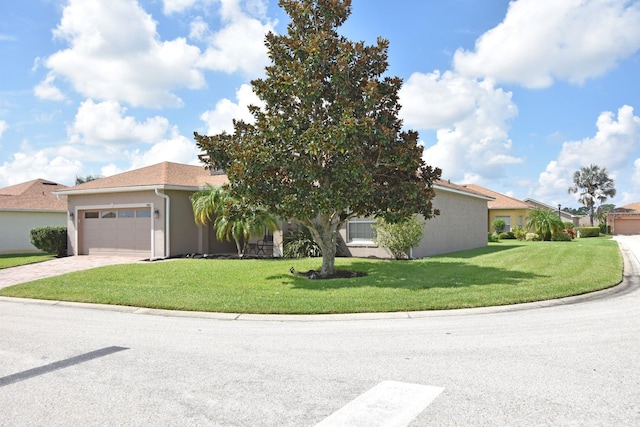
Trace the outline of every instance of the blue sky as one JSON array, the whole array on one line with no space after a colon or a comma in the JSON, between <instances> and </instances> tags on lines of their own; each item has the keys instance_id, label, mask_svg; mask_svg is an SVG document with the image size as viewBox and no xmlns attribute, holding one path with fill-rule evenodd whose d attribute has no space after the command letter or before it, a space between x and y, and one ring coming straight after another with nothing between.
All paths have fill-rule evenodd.
<instances>
[{"instance_id":1,"label":"blue sky","mask_svg":"<svg viewBox=\"0 0 640 427\"><path fill-rule=\"evenodd\" d=\"M640 0L446 0L352 0L352 15L340 31L351 39L374 43L378 35L390 40L388 73L405 79L400 97L405 128L419 131L426 162L443 168L443 177L457 183L475 183L521 199L530 197L551 205L578 207L575 196L566 194L575 170L592 163L607 168L619 192L611 202L620 206L640 199ZM167 160L198 164L193 132L209 134L231 129L231 118L249 118L245 105L257 102L248 84L252 78L261 77L268 60L263 42L266 31L285 33L288 19L275 0L28 0L0 2L0 188L39 177L71 185L77 176L113 174Z\"/></svg>"}]
</instances>

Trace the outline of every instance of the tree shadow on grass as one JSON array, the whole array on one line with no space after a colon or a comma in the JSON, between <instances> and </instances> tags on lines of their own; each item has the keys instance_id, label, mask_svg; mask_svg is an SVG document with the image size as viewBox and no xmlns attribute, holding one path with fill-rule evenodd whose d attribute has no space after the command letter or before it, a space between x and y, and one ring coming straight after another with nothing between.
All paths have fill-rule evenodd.
<instances>
[{"instance_id":1,"label":"tree shadow on grass","mask_svg":"<svg viewBox=\"0 0 640 427\"><path fill-rule=\"evenodd\" d=\"M476 249L469 250L456 252L434 256L433 258L453 258L468 259L489 254L510 250L519 249L523 247L523 245L512 243L502 243L501 243Z\"/></svg>"},{"instance_id":2,"label":"tree shadow on grass","mask_svg":"<svg viewBox=\"0 0 640 427\"><path fill-rule=\"evenodd\" d=\"M367 272L366 276L347 279L313 280L291 274L274 275L266 279L271 280L277 280L296 289L315 291L329 290L347 288L364 288L368 287L408 289L417 291L435 288L461 288L473 286L503 285L516 286L526 280L549 278L545 275L500 268L473 265L463 262L434 263L421 261L384 261L377 263L353 261L350 265L341 268L351 271Z\"/></svg>"}]
</instances>

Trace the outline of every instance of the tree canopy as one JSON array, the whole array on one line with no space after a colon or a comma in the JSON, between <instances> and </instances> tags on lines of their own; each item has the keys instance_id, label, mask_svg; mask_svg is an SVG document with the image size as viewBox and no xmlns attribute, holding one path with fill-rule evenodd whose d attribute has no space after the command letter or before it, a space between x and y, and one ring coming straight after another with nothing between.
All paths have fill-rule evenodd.
<instances>
[{"instance_id":1,"label":"tree canopy","mask_svg":"<svg viewBox=\"0 0 640 427\"><path fill-rule=\"evenodd\" d=\"M590 219L591 226L593 225L596 208L596 203L603 203L607 198L616 196L614 180L609 177L606 168L601 168L597 165L591 164L590 166L582 167L578 171L574 172L573 179L574 185L568 188L568 192L571 194L579 193L579 202L583 204L587 209Z\"/></svg>"},{"instance_id":2,"label":"tree canopy","mask_svg":"<svg viewBox=\"0 0 640 427\"><path fill-rule=\"evenodd\" d=\"M422 159L423 149L414 130L403 131L399 113L398 92L403 82L399 77L383 76L388 67L388 41L379 37L375 45L368 46L363 42L354 42L340 35L337 30L351 14L351 0L280 0L279 4L291 18L286 35L268 34L265 39L271 63L266 69L266 78L251 81L254 92L264 103L264 107L250 106L254 122L234 121L234 132L208 136L195 134L196 142L203 153L200 157L207 167L225 170L230 182L230 191L270 210L280 217L298 220L310 229L324 256L320 276L332 275L334 268L337 231L348 219L361 216L381 217L390 222L399 221L417 213L428 219L439 213L432 206L434 181L440 177L441 170L427 165Z\"/></svg>"}]
</instances>

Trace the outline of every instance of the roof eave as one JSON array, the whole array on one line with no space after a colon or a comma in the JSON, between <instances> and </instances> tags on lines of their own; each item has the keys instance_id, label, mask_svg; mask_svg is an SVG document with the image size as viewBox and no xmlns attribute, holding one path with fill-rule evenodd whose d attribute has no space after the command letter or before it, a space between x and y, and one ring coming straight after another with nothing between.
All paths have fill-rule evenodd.
<instances>
[{"instance_id":1,"label":"roof eave","mask_svg":"<svg viewBox=\"0 0 640 427\"><path fill-rule=\"evenodd\" d=\"M76 195L99 194L129 192L137 192L146 191L165 190L192 191L198 191L204 188L204 185L198 186L162 185L128 186L130 187L113 187L90 189L66 190L53 192L54 195Z\"/></svg>"},{"instance_id":2,"label":"roof eave","mask_svg":"<svg viewBox=\"0 0 640 427\"><path fill-rule=\"evenodd\" d=\"M494 200L496 200L494 198L476 193L469 192L445 186L442 186L437 184L433 184L433 188L438 190L459 194L476 198L489 201Z\"/></svg>"}]
</instances>

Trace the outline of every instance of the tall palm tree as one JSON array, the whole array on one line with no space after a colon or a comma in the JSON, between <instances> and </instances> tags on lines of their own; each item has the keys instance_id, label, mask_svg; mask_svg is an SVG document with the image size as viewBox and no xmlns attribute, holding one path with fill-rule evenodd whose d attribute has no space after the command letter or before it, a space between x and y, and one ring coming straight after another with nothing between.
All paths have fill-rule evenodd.
<instances>
[{"instance_id":1,"label":"tall palm tree","mask_svg":"<svg viewBox=\"0 0 640 427\"><path fill-rule=\"evenodd\" d=\"M205 189L193 194L191 198L194 217L197 224L205 224L213 222L213 226L216 233L216 237L220 240L234 241L240 258L244 255L250 237L263 232L266 228L272 232L276 230L278 226L275 217L267 212L264 208L248 205L245 200L235 199L224 187L214 187L208 184Z\"/></svg>"},{"instance_id":2,"label":"tall palm tree","mask_svg":"<svg viewBox=\"0 0 640 427\"><path fill-rule=\"evenodd\" d=\"M578 200L588 209L589 213L591 226L593 226L595 213L596 203L603 203L607 198L616 196L616 191L613 179L609 178L606 168L601 168L596 165L592 164L587 167L581 167L579 171L574 172L573 179L574 185L567 189L570 194L580 193Z\"/></svg>"},{"instance_id":3,"label":"tall palm tree","mask_svg":"<svg viewBox=\"0 0 640 427\"><path fill-rule=\"evenodd\" d=\"M561 219L556 212L546 209L539 208L530 212L527 218L527 228L532 229L546 241L551 240L551 236L555 233L563 229L564 225Z\"/></svg>"}]
</instances>

